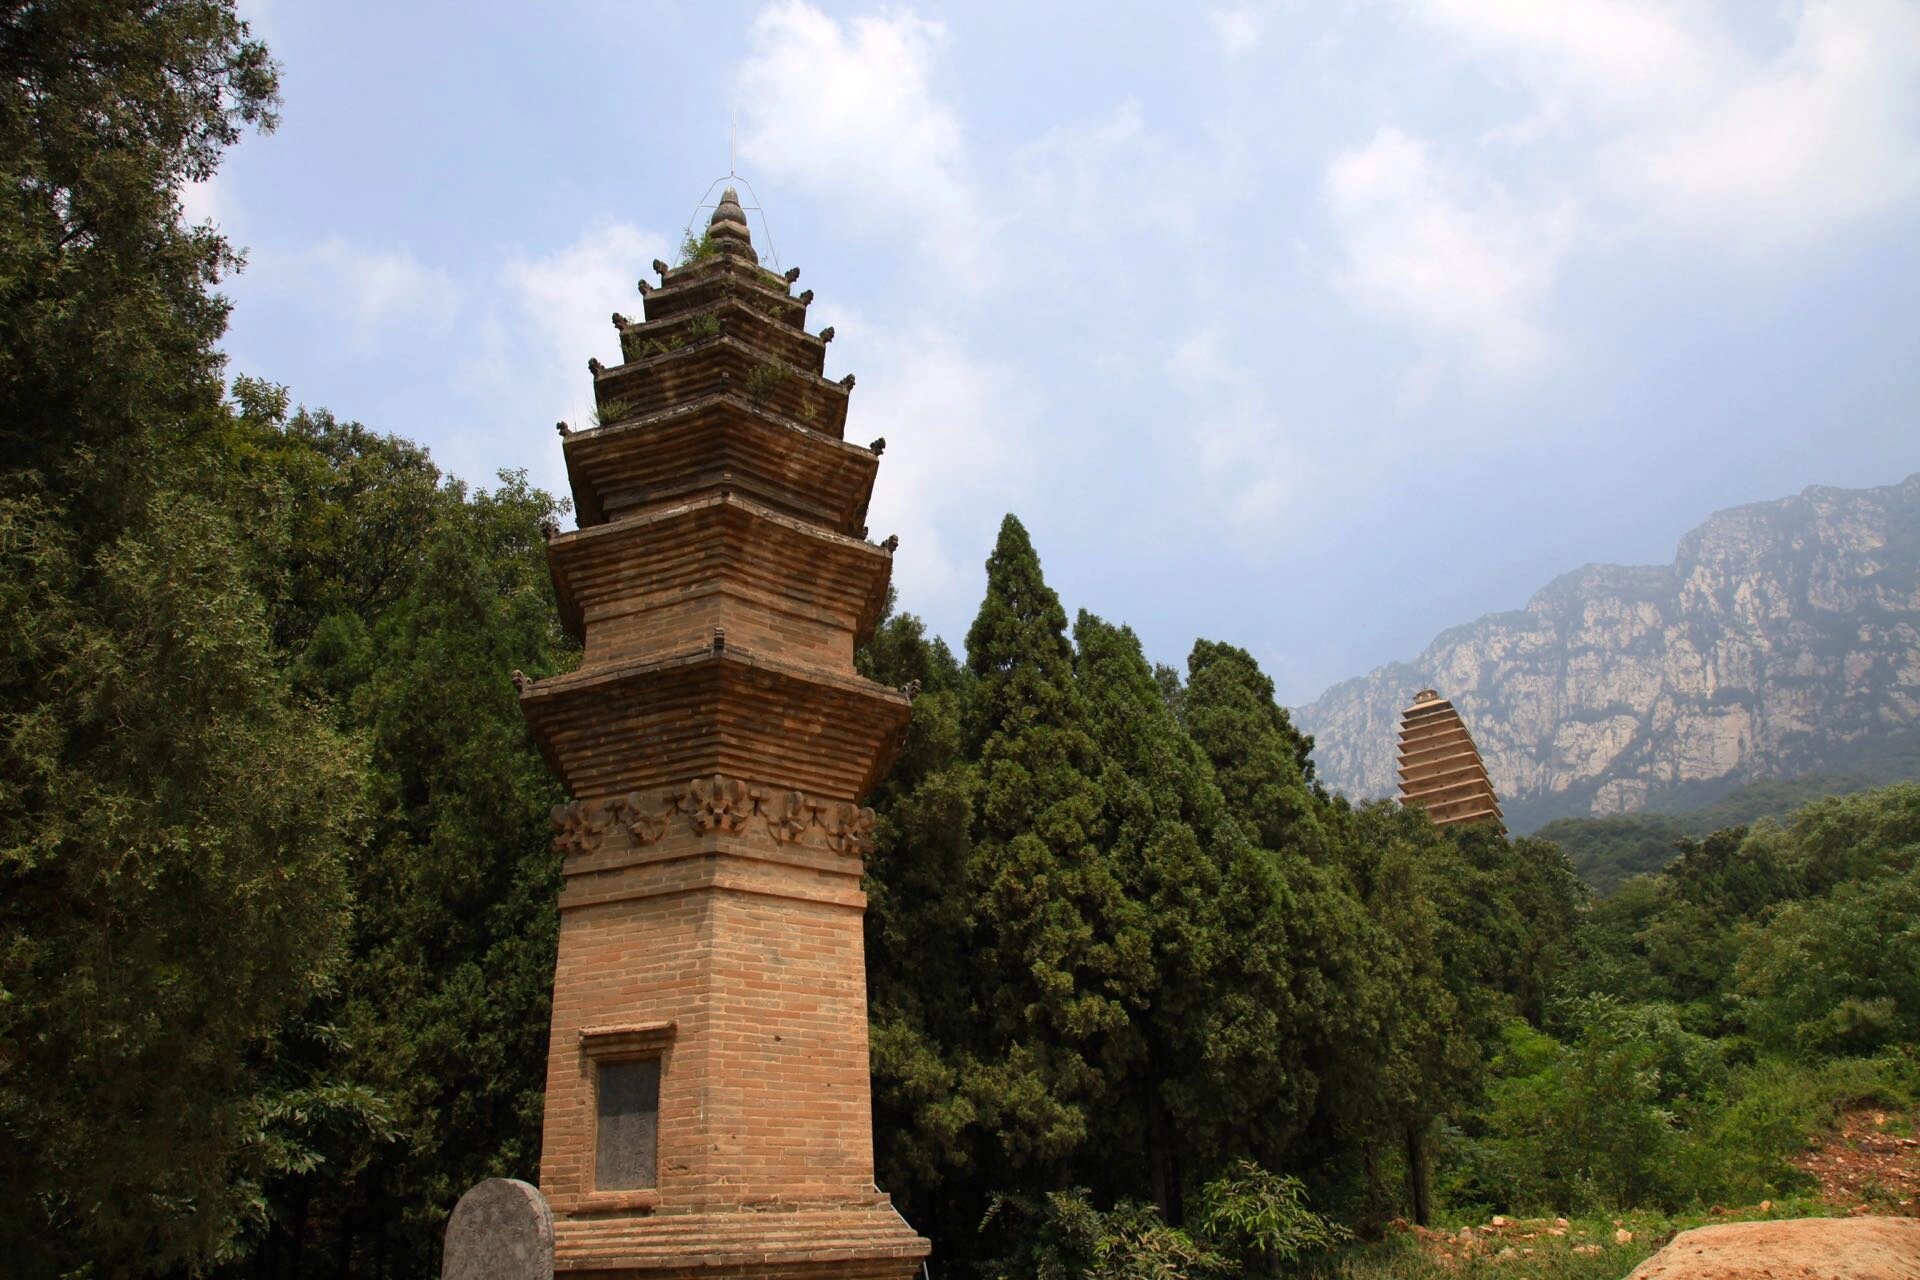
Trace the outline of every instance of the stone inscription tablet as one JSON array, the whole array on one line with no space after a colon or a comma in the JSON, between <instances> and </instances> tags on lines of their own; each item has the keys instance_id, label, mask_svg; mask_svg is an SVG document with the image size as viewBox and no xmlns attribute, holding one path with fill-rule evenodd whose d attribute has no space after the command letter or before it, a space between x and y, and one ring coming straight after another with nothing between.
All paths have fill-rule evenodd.
<instances>
[{"instance_id":1,"label":"stone inscription tablet","mask_svg":"<svg viewBox=\"0 0 1920 1280\"><path fill-rule=\"evenodd\" d=\"M597 1190L651 1189L656 1183L658 1112L660 1059L601 1062L598 1068L595 1185Z\"/></svg>"}]
</instances>

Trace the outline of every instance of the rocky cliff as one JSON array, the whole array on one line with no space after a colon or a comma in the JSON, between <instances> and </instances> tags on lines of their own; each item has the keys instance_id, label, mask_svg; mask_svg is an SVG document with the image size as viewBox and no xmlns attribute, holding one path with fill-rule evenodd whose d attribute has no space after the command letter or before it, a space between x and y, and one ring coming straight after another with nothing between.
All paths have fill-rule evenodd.
<instances>
[{"instance_id":1,"label":"rocky cliff","mask_svg":"<svg viewBox=\"0 0 1920 1280\"><path fill-rule=\"evenodd\" d=\"M1898 485L1862 490L1813 487L1794 497L1720 512L1683 538L1672 565L1655 567L1587 566L1550 583L1520 611L1490 615L1442 634L1419 656L1335 686L1294 716L1317 740L1315 759L1329 784L1356 797L1394 794L1393 754L1398 714L1415 691L1430 686L1453 700L1469 725L1516 831L1560 815L1634 810L1679 787L1831 771L1912 749L1920 734L1920 474Z\"/></svg>"}]
</instances>

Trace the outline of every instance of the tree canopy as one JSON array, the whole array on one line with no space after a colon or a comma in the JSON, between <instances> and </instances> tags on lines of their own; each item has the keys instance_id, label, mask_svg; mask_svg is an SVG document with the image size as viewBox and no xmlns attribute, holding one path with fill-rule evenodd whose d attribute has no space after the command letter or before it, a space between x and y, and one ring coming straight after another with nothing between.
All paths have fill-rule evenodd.
<instances>
[{"instance_id":1,"label":"tree canopy","mask_svg":"<svg viewBox=\"0 0 1920 1280\"><path fill-rule=\"evenodd\" d=\"M514 472L481 489L444 475L420 445L307 408L262 377L224 378L220 280L240 259L212 228L182 225L179 199L247 129L273 126L277 69L226 0L43 0L0 9L0 148L12 215L0 223L0 1143L0 1248L18 1275L414 1276L435 1271L446 1213L476 1179L536 1173L559 875L545 816L561 794L523 726L508 673L554 674L579 660L557 621L542 534L567 508ZM1456 1204L1516 1208L1678 1203L1792 1186L1788 1156L1835 1098L1912 1098L1920 1023L1920 786L1817 800L1788 817L1706 829L1645 820L1567 836L1618 878L1617 892L1590 902L1561 846L1477 827L1444 831L1393 803L1351 806L1316 780L1311 751L1248 650L1202 638L1182 669L1152 663L1128 626L1064 608L1023 525L1006 517L961 655L892 608L855 662L870 679L921 688L900 763L878 789L866 928L878 1176L955 1276L1266 1272L1394 1219Z\"/></svg>"}]
</instances>

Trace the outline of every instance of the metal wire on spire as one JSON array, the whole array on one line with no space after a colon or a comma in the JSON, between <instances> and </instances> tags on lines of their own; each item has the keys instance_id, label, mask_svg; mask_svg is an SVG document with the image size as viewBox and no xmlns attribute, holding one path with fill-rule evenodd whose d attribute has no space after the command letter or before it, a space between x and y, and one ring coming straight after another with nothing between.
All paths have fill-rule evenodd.
<instances>
[{"instance_id":1,"label":"metal wire on spire","mask_svg":"<svg viewBox=\"0 0 1920 1280\"><path fill-rule=\"evenodd\" d=\"M715 188L728 181L736 181L745 187L754 203L741 205L744 212L760 213L766 248L765 258L773 266L779 266L779 256L771 235L770 223L749 180L735 171L732 158L732 139L730 126L729 171L710 184L700 203L696 205L683 232L683 238L691 237L693 227L703 211L710 211L719 207L710 200Z\"/></svg>"}]
</instances>

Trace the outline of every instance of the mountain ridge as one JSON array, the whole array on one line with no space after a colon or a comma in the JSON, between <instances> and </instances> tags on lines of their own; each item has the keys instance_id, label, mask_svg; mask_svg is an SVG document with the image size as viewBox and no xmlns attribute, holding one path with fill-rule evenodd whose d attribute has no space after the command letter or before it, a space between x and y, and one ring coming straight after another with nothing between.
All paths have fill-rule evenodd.
<instances>
[{"instance_id":1,"label":"mountain ridge","mask_svg":"<svg viewBox=\"0 0 1920 1280\"><path fill-rule=\"evenodd\" d=\"M1328 784L1359 797L1394 794L1393 745L1399 712L1417 689L1433 686L1462 710L1517 831L1561 815L1633 812L1669 789L1829 771L1911 748L1920 735L1920 472L1897 483L1859 490L1814 484L1789 497L1726 508L1682 535L1669 565L1586 564L1551 579L1519 609L1495 612L1441 631L1419 655L1338 683L1293 714L1316 739L1315 760Z\"/></svg>"}]
</instances>

